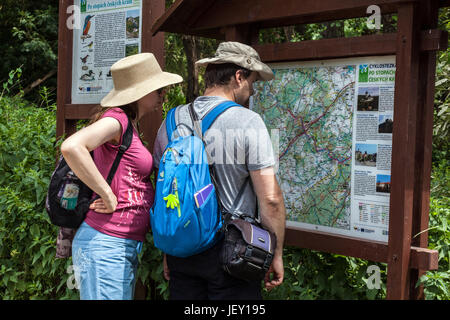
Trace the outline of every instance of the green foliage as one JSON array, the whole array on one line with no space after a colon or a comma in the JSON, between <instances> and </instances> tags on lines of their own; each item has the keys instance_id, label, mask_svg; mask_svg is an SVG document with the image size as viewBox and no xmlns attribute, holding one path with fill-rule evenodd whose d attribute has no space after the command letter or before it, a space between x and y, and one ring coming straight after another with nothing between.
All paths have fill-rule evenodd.
<instances>
[{"instance_id":1,"label":"green foliage","mask_svg":"<svg viewBox=\"0 0 450 320\"><path fill-rule=\"evenodd\" d=\"M326 299L348 300L377 299L384 298L386 293L386 289L385 285L386 281L386 265L344 256L319 252L291 247L286 247L283 256L284 261L285 279L282 285L268 292L264 288L264 299L292 300L303 300ZM368 289L367 281L369 276L368 269L369 265L376 265L380 270L380 289Z\"/></svg>"},{"instance_id":2,"label":"green foliage","mask_svg":"<svg viewBox=\"0 0 450 320\"><path fill-rule=\"evenodd\" d=\"M170 87L166 94L164 103L163 104L163 118L164 120L169 110L178 106L186 103L186 98L183 92L182 86L180 85L176 85L171 87Z\"/></svg>"},{"instance_id":3,"label":"green foliage","mask_svg":"<svg viewBox=\"0 0 450 320\"><path fill-rule=\"evenodd\" d=\"M181 75L185 81L176 86L181 86L183 95L187 97L188 83L188 65L189 63L193 64L196 61L208 56L213 56L218 45L218 40L196 37L194 38L195 45L195 52L198 56L194 59L195 61L188 61L184 47L182 35L171 33L165 33L165 70L174 73ZM202 75L199 71L198 78L199 88L200 94L204 90L204 83Z\"/></svg>"},{"instance_id":4,"label":"green foliage","mask_svg":"<svg viewBox=\"0 0 450 320\"><path fill-rule=\"evenodd\" d=\"M263 29L260 30L259 35L259 43L272 43L295 42L310 40L316 40L328 38L345 37L354 37L378 33L386 33L395 32L397 17L396 15L382 15L381 30L372 29L374 30L369 29L367 25L367 17L332 21L324 23L315 23L282 27Z\"/></svg>"},{"instance_id":5,"label":"green foliage","mask_svg":"<svg viewBox=\"0 0 450 320\"><path fill-rule=\"evenodd\" d=\"M169 296L168 283L163 277L163 253L154 247L153 240L151 233L146 234L146 241L143 245L143 249L139 257L138 280L139 278L147 289L148 294L147 299L158 300L167 300Z\"/></svg>"},{"instance_id":6,"label":"green foliage","mask_svg":"<svg viewBox=\"0 0 450 320\"><path fill-rule=\"evenodd\" d=\"M1 98L5 94L10 94L12 88L13 88L18 85L19 85L19 83L18 79L20 79L22 74L22 70L20 67L15 70L10 71L8 75L8 79L3 83L2 88L2 92L0 96Z\"/></svg>"},{"instance_id":7,"label":"green foliage","mask_svg":"<svg viewBox=\"0 0 450 320\"><path fill-rule=\"evenodd\" d=\"M0 295L3 299L55 299L74 298L76 292L68 290L66 282L70 275L66 273L67 267L71 264L71 260L55 260L55 243L57 229L50 224L44 206L45 197L50 177L54 167L55 159L55 107L51 105L45 108L37 108L19 96L9 97L2 95L0 99L0 158Z\"/></svg>"},{"instance_id":8,"label":"green foliage","mask_svg":"<svg viewBox=\"0 0 450 320\"><path fill-rule=\"evenodd\" d=\"M433 160L444 158L450 160L450 108L450 93L449 89L450 81L450 48L446 51L438 54L436 74L435 93L434 125L433 130ZM440 11L440 28L444 30L450 30L450 8L445 8Z\"/></svg>"},{"instance_id":9,"label":"green foliage","mask_svg":"<svg viewBox=\"0 0 450 320\"><path fill-rule=\"evenodd\" d=\"M22 87L25 87L35 80L42 77L52 70L56 69L57 63L57 45L58 17L57 2L50 0L35 1L17 0L3 0L0 6L0 55L2 59L0 66L0 83L6 80L10 71L22 66L23 72L23 77L21 80ZM45 84L53 88L56 88L56 77L54 77ZM29 97L36 101L39 100L38 90L36 90L34 96Z\"/></svg>"},{"instance_id":10,"label":"green foliage","mask_svg":"<svg viewBox=\"0 0 450 320\"><path fill-rule=\"evenodd\" d=\"M450 197L450 160L443 158L439 162L435 161L431 176L431 197L437 199L443 198Z\"/></svg>"},{"instance_id":11,"label":"green foliage","mask_svg":"<svg viewBox=\"0 0 450 320\"><path fill-rule=\"evenodd\" d=\"M426 299L450 300L450 215L450 197L437 198L439 199L432 198L430 208L429 248L439 250L439 266L437 271L430 271L420 278L419 284L424 284Z\"/></svg>"},{"instance_id":12,"label":"green foliage","mask_svg":"<svg viewBox=\"0 0 450 320\"><path fill-rule=\"evenodd\" d=\"M433 135L433 168L431 182L430 216L428 233L429 235L429 247L439 251L439 265L438 270L428 272L422 277L418 283L423 285L426 299L450 300L450 251L449 249L450 241L450 155L449 151L450 145L450 139L449 135L450 131L450 96L449 92L450 78L450 48L446 51L438 54L436 74L435 93L435 101ZM450 31L450 8L442 8L439 13L439 29Z\"/></svg>"},{"instance_id":13,"label":"green foliage","mask_svg":"<svg viewBox=\"0 0 450 320\"><path fill-rule=\"evenodd\" d=\"M450 300L450 165L450 161L443 159L433 168L430 207L430 216L428 233L429 241L429 248L438 250L439 254L439 265L438 270L427 272L420 280L418 284L423 284L426 299Z\"/></svg>"},{"instance_id":14,"label":"green foliage","mask_svg":"<svg viewBox=\"0 0 450 320\"><path fill-rule=\"evenodd\" d=\"M187 60L183 50L183 45L181 35L176 34L172 33L165 33L165 71L175 73L181 75L185 80L187 76Z\"/></svg>"}]
</instances>

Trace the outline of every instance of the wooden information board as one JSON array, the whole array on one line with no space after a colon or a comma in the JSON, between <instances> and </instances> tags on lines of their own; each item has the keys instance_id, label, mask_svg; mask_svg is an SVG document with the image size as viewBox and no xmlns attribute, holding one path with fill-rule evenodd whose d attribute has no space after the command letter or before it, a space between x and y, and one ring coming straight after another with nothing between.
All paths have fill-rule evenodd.
<instances>
[{"instance_id":1,"label":"wooden information board","mask_svg":"<svg viewBox=\"0 0 450 320\"><path fill-rule=\"evenodd\" d=\"M387 299L410 299L423 298L423 289L414 287L419 277L428 270L437 269L438 251L428 249L428 226L434 91L434 81L436 65L436 51L447 49L448 33L437 29L438 7L449 6L449 1L428 0L305 0L300 4L293 0L248 0L244 2L237 0L202 1L198 0L178 0L157 20L152 29L153 34L162 31L208 37L229 41L237 41L251 45L256 49L263 61L270 64L316 62L326 59L340 59L391 56L395 56L395 77L394 82L392 142L390 170L388 240L383 241L346 235L293 224L287 225L285 241L287 245L356 257L373 261L387 263ZM376 5L382 14L397 13L397 33L273 44L259 44L259 29L321 22L367 16L367 7ZM387 178L381 176L378 183L381 188ZM295 118L294 110L290 110Z\"/></svg>"}]
</instances>

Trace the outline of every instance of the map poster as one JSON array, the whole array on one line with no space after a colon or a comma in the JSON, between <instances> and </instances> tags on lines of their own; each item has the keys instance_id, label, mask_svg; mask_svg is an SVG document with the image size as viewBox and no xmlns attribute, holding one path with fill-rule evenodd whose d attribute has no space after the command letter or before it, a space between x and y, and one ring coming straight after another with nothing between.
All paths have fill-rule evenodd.
<instances>
[{"instance_id":1,"label":"map poster","mask_svg":"<svg viewBox=\"0 0 450 320\"><path fill-rule=\"evenodd\" d=\"M255 92L250 103L252 110L260 114L265 122L270 133L275 132L279 140L275 149L278 158L277 178L283 191L287 213L287 225L329 233L387 242L388 238L393 116L394 102L395 56L386 56L303 62L295 62L271 64L275 77L272 81L254 83Z\"/></svg>"},{"instance_id":2,"label":"map poster","mask_svg":"<svg viewBox=\"0 0 450 320\"><path fill-rule=\"evenodd\" d=\"M110 68L117 61L127 56L141 52L142 0L75 0L74 5L80 9L80 28L73 28L73 51L72 74L72 104L98 104L105 95L114 88Z\"/></svg>"}]
</instances>

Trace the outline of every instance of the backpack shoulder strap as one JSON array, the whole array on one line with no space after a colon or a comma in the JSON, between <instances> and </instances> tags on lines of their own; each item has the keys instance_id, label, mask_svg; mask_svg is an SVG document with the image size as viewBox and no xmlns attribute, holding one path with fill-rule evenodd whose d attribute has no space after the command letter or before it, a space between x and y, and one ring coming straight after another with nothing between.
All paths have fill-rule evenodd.
<instances>
[{"instance_id":1,"label":"backpack shoulder strap","mask_svg":"<svg viewBox=\"0 0 450 320\"><path fill-rule=\"evenodd\" d=\"M128 123L127 128L123 136L122 141L122 145L119 146L119 149L115 159L112 165L106 181L110 185L124 153L127 151L131 144L133 136L133 127L131 122L129 118L127 116L128 120Z\"/></svg>"},{"instance_id":2,"label":"backpack shoulder strap","mask_svg":"<svg viewBox=\"0 0 450 320\"><path fill-rule=\"evenodd\" d=\"M218 116L231 107L242 107L242 106L232 101L226 101L214 107L211 111L210 110L207 114L201 121L202 135L203 136L205 132L209 129ZM177 127L175 119L175 110L178 108L173 108L168 111L165 119L166 123L166 131L168 139L168 142L171 142L173 133ZM197 116L195 112L191 103L188 107L195 128L195 125L198 120Z\"/></svg>"},{"instance_id":3,"label":"backpack shoulder strap","mask_svg":"<svg viewBox=\"0 0 450 320\"><path fill-rule=\"evenodd\" d=\"M202 135L206 134L205 133L211 126L214 122L218 116L231 107L242 107L242 106L232 101L226 101L214 107L209 113L208 111L207 115L201 120L202 130Z\"/></svg>"},{"instance_id":4,"label":"backpack shoulder strap","mask_svg":"<svg viewBox=\"0 0 450 320\"><path fill-rule=\"evenodd\" d=\"M168 142L171 142L173 133L176 128L175 117L175 112L176 108L173 108L169 110L166 116L166 131L168 139Z\"/></svg>"}]
</instances>

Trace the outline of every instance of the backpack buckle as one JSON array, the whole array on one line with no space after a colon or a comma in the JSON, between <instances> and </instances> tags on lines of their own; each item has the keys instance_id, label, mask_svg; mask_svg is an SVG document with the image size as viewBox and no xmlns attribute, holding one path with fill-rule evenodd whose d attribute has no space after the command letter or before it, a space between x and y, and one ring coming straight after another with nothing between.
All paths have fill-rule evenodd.
<instances>
[{"instance_id":1,"label":"backpack buckle","mask_svg":"<svg viewBox=\"0 0 450 320\"><path fill-rule=\"evenodd\" d=\"M128 147L124 145L120 145L122 146L119 146L119 152L124 153L126 152L127 148Z\"/></svg>"}]
</instances>

